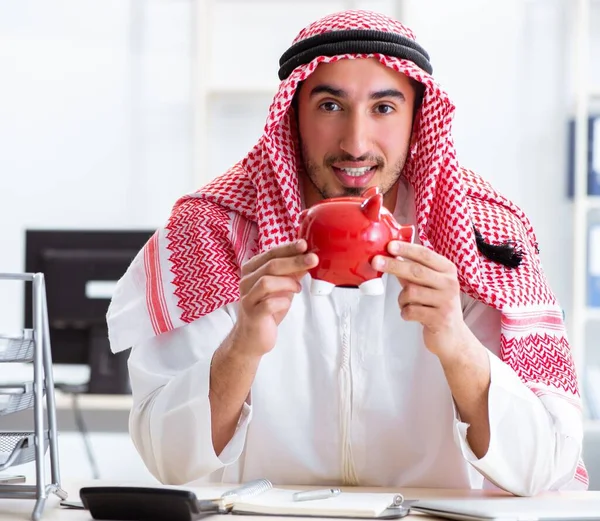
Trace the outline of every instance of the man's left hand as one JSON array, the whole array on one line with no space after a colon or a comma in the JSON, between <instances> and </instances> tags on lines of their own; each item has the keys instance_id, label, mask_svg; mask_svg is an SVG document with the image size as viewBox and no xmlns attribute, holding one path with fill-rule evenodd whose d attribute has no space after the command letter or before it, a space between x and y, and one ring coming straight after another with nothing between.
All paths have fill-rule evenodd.
<instances>
[{"instance_id":1,"label":"man's left hand","mask_svg":"<svg viewBox=\"0 0 600 521\"><path fill-rule=\"evenodd\" d=\"M420 322L423 326L424 343L431 352L441 358L454 357L468 337L468 329L463 319L458 278L456 266L449 260L424 246L400 241L391 241L388 246L388 251L394 258L379 255L374 257L372 265L376 270L396 276L402 287L398 300L403 320Z\"/></svg>"}]
</instances>

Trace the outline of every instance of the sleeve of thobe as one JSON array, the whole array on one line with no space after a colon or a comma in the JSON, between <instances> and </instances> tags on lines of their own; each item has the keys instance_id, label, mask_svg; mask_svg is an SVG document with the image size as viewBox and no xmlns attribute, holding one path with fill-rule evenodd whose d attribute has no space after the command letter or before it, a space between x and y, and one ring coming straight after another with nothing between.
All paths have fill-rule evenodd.
<instances>
[{"instance_id":1,"label":"sleeve of thobe","mask_svg":"<svg viewBox=\"0 0 600 521\"><path fill-rule=\"evenodd\" d=\"M132 440L149 471L160 481L167 484L181 484L205 478L210 474L237 461L243 450L247 430L252 414L251 404L245 403L234 436L219 455L215 453L212 442L209 391L211 357L233 327L233 318L226 308L221 308L189 324L148 340L133 347L129 360L129 368L133 397L133 403L129 424Z\"/></svg>"},{"instance_id":2,"label":"sleeve of thobe","mask_svg":"<svg viewBox=\"0 0 600 521\"><path fill-rule=\"evenodd\" d=\"M487 453L479 460L470 448L466 438L468 424L462 422L455 406L455 439L467 461L477 469L491 484L517 495L533 495L541 491L566 488L573 482L582 448L582 420L572 405L564 402L564 407L553 406L551 411L545 404L517 375L499 356L500 349L501 316L498 311L480 302L472 301L467 304L465 311L465 321L482 344L488 348L491 374L488 403L490 428L490 443ZM562 399L554 398L554 405Z\"/></svg>"}]
</instances>

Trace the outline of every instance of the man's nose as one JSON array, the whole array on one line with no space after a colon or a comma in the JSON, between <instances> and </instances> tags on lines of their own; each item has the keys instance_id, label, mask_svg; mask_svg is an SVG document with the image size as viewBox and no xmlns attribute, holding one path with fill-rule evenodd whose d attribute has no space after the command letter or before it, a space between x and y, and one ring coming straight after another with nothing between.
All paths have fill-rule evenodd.
<instances>
[{"instance_id":1,"label":"man's nose","mask_svg":"<svg viewBox=\"0 0 600 521\"><path fill-rule=\"evenodd\" d=\"M350 155L356 158L360 157L370 151L370 145L367 116L358 112L354 112L348 116L340 144L340 148Z\"/></svg>"}]
</instances>

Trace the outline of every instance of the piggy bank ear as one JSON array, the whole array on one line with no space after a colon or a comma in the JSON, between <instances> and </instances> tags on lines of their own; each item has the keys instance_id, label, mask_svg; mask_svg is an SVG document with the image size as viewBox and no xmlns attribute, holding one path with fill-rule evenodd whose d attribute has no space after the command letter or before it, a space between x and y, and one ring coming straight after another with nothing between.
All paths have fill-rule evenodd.
<instances>
[{"instance_id":1,"label":"piggy bank ear","mask_svg":"<svg viewBox=\"0 0 600 521\"><path fill-rule=\"evenodd\" d=\"M383 195L378 192L372 195L361 204L361 209L365 216L370 220L374 222L379 222L381 218L381 210L383 202Z\"/></svg>"},{"instance_id":2,"label":"piggy bank ear","mask_svg":"<svg viewBox=\"0 0 600 521\"><path fill-rule=\"evenodd\" d=\"M412 225L402 225L401 227L400 225L399 238L400 240L411 243L414 242L415 232L415 227Z\"/></svg>"}]
</instances>

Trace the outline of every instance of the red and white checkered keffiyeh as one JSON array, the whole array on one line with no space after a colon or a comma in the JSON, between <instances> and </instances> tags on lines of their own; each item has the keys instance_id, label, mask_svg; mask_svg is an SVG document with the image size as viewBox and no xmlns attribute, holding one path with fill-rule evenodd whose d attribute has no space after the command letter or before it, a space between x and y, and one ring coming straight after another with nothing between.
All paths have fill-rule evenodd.
<instances>
[{"instance_id":1,"label":"red and white checkered keffiyeh","mask_svg":"<svg viewBox=\"0 0 600 521\"><path fill-rule=\"evenodd\" d=\"M296 238L301 204L298 180L299 152L289 108L298 84L309 76L319 64L345 59L376 58L383 64L424 84L426 88L422 105L415 123L416 138L403 172L415 191L418 234L421 242L456 263L462 291L502 312L501 357L540 398L555 417L580 421L581 411L577 380L560 309L542 270L538 256L535 236L530 223L521 210L497 192L479 176L459 165L451 136L451 124L455 108L449 98L431 76L409 61L377 54L361 55L347 54L333 57L322 56L296 68L280 85L271 105L262 138L244 159L200 190L178 200L165 227L157 232L138 255L117 287L108 315L111 346L114 351L124 350L145 339L189 323L239 298L239 265L251 256ZM370 29L395 32L415 40L414 34L400 23L381 14L364 11L346 11L325 17L301 31L294 42L329 31L353 29ZM512 269L486 259L478 252L473 227L477 228L488 243L501 243L511 239L525 253L521 265ZM569 488L585 488L589 479L581 462Z\"/></svg>"}]
</instances>

